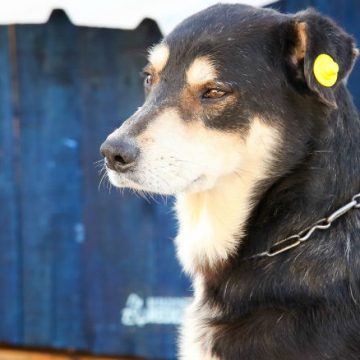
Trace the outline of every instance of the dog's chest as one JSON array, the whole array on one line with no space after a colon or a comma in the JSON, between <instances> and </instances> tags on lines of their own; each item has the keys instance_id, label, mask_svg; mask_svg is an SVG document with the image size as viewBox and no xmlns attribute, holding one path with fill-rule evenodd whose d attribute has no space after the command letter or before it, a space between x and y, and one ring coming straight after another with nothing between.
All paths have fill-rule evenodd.
<instances>
[{"instance_id":1,"label":"dog's chest","mask_svg":"<svg viewBox=\"0 0 360 360\"><path fill-rule=\"evenodd\" d=\"M213 328L209 325L209 321L214 317L219 315L218 309L209 307L209 305L204 303L203 298L204 294L203 279L198 275L194 280L194 299L192 303L186 310L183 323L181 330L180 344L180 360L222 360L214 355L212 353L214 334Z\"/></svg>"},{"instance_id":2,"label":"dog's chest","mask_svg":"<svg viewBox=\"0 0 360 360\"><path fill-rule=\"evenodd\" d=\"M182 193L178 195L176 207L179 223L179 231L176 241L178 249L178 255L186 272L193 274L204 268L215 268L218 262L226 262L231 255L235 253L242 237L245 224L254 205L253 196L258 183L269 176L269 167L274 158L273 154L279 143L279 136L278 131L270 127L264 126L260 120L254 120L241 149L241 167L218 177L213 187L205 191L192 193Z\"/></svg>"},{"instance_id":3,"label":"dog's chest","mask_svg":"<svg viewBox=\"0 0 360 360\"><path fill-rule=\"evenodd\" d=\"M218 194L201 193L177 197L177 210L179 221L179 232L176 241L178 256L182 264L185 271L190 274L195 274L202 269L215 267L218 262L226 261L229 256L235 251L238 244L241 230L242 218L246 216L244 209L233 209L239 205L226 201L226 196L218 196Z\"/></svg>"}]
</instances>

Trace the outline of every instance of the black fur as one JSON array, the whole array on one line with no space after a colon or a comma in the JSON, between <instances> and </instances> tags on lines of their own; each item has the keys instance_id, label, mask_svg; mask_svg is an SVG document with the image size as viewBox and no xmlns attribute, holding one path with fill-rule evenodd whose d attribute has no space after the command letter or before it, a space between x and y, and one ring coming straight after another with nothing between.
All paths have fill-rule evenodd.
<instances>
[{"instance_id":1,"label":"black fur","mask_svg":"<svg viewBox=\"0 0 360 360\"><path fill-rule=\"evenodd\" d=\"M256 204L247 223L246 236L242 238L237 254L224 264L205 271L204 309L216 308L219 315L214 318L210 313L204 322L216 332L210 343L212 353L222 360L341 360L360 360L360 210L354 209L334 223L330 230L316 232L306 243L274 257L249 259L253 255L270 248L275 242L303 230L349 201L354 194L360 192L360 125L358 113L346 88L345 81L352 68L356 55L353 39L329 19L311 10L292 15L285 15L269 9L261 9L240 5L216 5L185 20L164 40L170 50L170 56L158 82L148 94L145 111L139 111L130 119L129 134L135 136L143 131L160 110L167 107L176 107L186 122L200 117L206 126L221 131L236 131L245 136L251 119L258 116L269 125L281 130L282 142L271 177L259 185L253 199ZM231 103L221 111L214 111L216 104L224 99L204 100L197 111L181 95L184 90L185 70L200 55L208 55L213 59L221 82L230 89ZM322 53L330 54L340 66L338 82L328 89L317 82L312 71L315 58ZM304 57L299 56L295 51L302 45L298 25L304 23L306 30L306 45Z\"/></svg>"},{"instance_id":2,"label":"black fur","mask_svg":"<svg viewBox=\"0 0 360 360\"><path fill-rule=\"evenodd\" d=\"M183 22L165 41L170 45L172 57L164 75L170 78L175 66L186 66L187 60L202 54L212 54L221 70L221 78L231 83L238 95L236 105L221 115L221 120L214 118L206 124L224 130L245 128L249 115L258 114L284 130L284 143L273 178L257 190L258 205L253 212L247 226L247 236L243 239L237 255L227 264L211 272L206 281L206 295L204 302L221 309L221 315L214 319L209 317L208 323L217 329L212 352L223 360L259 360L360 359L360 210L354 210L334 223L330 230L318 232L305 244L272 258L248 259L249 256L268 249L272 244L307 227L347 202L360 190L360 128L359 117L343 81L351 69L355 56L353 39L330 20L311 10L290 16L271 11L236 5L217 5ZM321 53L328 53L338 62L340 69L337 85L326 89L315 80L312 70L314 58ZM304 60L294 65L289 59L298 43L296 25L299 21L307 24L308 43Z\"/></svg>"}]
</instances>

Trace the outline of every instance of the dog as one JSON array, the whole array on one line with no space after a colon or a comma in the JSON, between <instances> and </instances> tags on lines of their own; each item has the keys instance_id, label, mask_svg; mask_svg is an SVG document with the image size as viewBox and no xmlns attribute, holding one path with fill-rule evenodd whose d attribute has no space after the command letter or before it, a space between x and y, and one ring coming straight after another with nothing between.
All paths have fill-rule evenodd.
<instances>
[{"instance_id":1,"label":"dog","mask_svg":"<svg viewBox=\"0 0 360 360\"><path fill-rule=\"evenodd\" d=\"M110 181L115 187L126 187L141 191L175 196L179 230L175 241L180 262L193 281L194 298L186 313L179 339L179 358L185 360L277 360L360 359L360 211L359 207L360 177L360 118L345 85L358 54L353 38L331 20L312 9L289 15L272 10L236 4L218 4L198 13L185 20L149 52L148 63L144 70L145 103L136 112L108 137L101 147Z\"/></svg>"}]
</instances>

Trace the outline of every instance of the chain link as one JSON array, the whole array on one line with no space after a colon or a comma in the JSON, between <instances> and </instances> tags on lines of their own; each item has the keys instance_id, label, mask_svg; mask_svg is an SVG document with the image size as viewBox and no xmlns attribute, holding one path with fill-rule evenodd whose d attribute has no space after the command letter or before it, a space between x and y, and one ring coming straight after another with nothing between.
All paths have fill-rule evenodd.
<instances>
[{"instance_id":1,"label":"chain link","mask_svg":"<svg viewBox=\"0 0 360 360\"><path fill-rule=\"evenodd\" d=\"M267 256L268 257L272 257L289 250L298 246L302 243L308 240L315 231L320 230L325 230L330 228L333 222L354 208L359 209L360 207L360 192L352 197L351 201L338 209L325 218L323 218L318 221L310 227L303 230L297 234L288 237L273 244L268 251L263 252L252 256L249 258L255 258Z\"/></svg>"}]
</instances>

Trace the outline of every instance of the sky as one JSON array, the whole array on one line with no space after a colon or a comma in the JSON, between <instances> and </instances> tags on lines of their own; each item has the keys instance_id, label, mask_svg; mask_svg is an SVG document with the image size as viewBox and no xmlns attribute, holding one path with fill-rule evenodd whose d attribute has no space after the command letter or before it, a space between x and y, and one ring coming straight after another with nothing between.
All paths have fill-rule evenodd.
<instances>
[{"instance_id":1,"label":"sky","mask_svg":"<svg viewBox=\"0 0 360 360\"><path fill-rule=\"evenodd\" d=\"M261 6L275 1L268 0L228 0L224 1L220 0L150 0L36 0L32 1L26 0L18 0L4 1L0 1L0 24L27 23L43 23L47 21L53 9L64 9L71 21L77 25L115 28L134 29L145 17L155 19L164 35L168 33L182 20L192 14L213 4L221 2L232 3L242 3L257 6Z\"/></svg>"}]
</instances>

